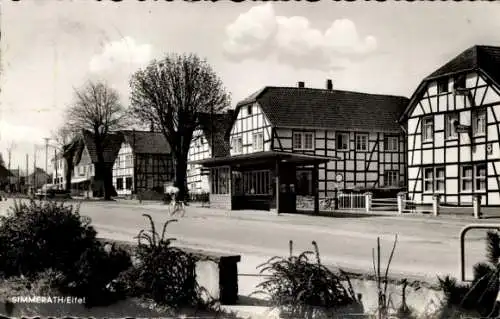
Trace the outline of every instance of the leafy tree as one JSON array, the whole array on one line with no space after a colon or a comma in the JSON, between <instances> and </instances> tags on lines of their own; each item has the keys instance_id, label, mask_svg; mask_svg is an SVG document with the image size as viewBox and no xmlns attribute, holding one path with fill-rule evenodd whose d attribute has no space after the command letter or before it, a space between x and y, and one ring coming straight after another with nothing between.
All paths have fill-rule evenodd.
<instances>
[{"instance_id":1,"label":"leafy tree","mask_svg":"<svg viewBox=\"0 0 500 319\"><path fill-rule=\"evenodd\" d=\"M175 186L179 188L178 198L182 200L186 192L187 157L192 136L199 123L197 115L201 112L218 112L229 105L230 98L215 72L207 62L194 54L168 54L161 60L154 60L146 67L135 72L130 80L131 94L131 115L143 123L151 124L160 129L171 146L175 171Z\"/></svg>"},{"instance_id":2,"label":"leafy tree","mask_svg":"<svg viewBox=\"0 0 500 319\"><path fill-rule=\"evenodd\" d=\"M6 167L5 166L5 161L4 161L2 153L0 153L0 166Z\"/></svg>"},{"instance_id":3,"label":"leafy tree","mask_svg":"<svg viewBox=\"0 0 500 319\"><path fill-rule=\"evenodd\" d=\"M67 109L66 119L69 127L82 131L86 130L91 132L96 150L97 160L95 173L96 179L102 182L104 186L104 199L109 201L113 189L112 182L112 167L106 165L104 157L104 151L109 140L108 137L112 131L122 128L125 120L125 111L119 100L119 96L116 91L104 83L90 81L80 89L75 90L75 97L74 104Z\"/></svg>"}]
</instances>

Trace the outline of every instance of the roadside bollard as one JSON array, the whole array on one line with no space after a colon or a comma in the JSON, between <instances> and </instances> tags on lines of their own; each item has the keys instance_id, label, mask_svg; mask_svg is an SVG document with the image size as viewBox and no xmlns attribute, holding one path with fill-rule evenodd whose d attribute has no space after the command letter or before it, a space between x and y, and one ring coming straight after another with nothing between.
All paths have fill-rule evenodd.
<instances>
[{"instance_id":1,"label":"roadside bollard","mask_svg":"<svg viewBox=\"0 0 500 319\"><path fill-rule=\"evenodd\" d=\"M473 198L473 210L474 218L479 219L481 219L482 215L481 210L481 196L479 195L474 195Z\"/></svg>"},{"instance_id":2,"label":"roadside bollard","mask_svg":"<svg viewBox=\"0 0 500 319\"><path fill-rule=\"evenodd\" d=\"M372 203L372 193L368 192L364 194L365 196L365 201L366 213L369 213L371 211Z\"/></svg>"},{"instance_id":3,"label":"roadside bollard","mask_svg":"<svg viewBox=\"0 0 500 319\"><path fill-rule=\"evenodd\" d=\"M439 216L440 197L440 194L434 194L432 198L433 198L433 216L437 217L438 216Z\"/></svg>"}]
</instances>

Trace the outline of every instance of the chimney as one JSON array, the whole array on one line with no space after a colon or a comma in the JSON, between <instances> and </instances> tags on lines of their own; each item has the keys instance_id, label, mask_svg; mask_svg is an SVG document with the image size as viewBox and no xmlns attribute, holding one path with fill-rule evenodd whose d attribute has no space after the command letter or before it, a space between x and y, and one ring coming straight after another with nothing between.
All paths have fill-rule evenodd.
<instances>
[{"instance_id":1,"label":"chimney","mask_svg":"<svg viewBox=\"0 0 500 319\"><path fill-rule=\"evenodd\" d=\"M299 81L298 84L298 88L304 88L305 87L305 83L303 81Z\"/></svg>"},{"instance_id":2,"label":"chimney","mask_svg":"<svg viewBox=\"0 0 500 319\"><path fill-rule=\"evenodd\" d=\"M333 83L331 79L327 79L326 84L326 89L329 90L333 90Z\"/></svg>"}]
</instances>

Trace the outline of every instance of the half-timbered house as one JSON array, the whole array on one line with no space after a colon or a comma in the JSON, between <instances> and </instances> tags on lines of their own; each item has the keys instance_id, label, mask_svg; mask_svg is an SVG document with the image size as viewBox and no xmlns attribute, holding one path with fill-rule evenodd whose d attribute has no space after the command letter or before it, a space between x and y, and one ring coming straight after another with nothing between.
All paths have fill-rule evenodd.
<instances>
[{"instance_id":1,"label":"half-timbered house","mask_svg":"<svg viewBox=\"0 0 500 319\"><path fill-rule=\"evenodd\" d=\"M417 201L430 202L434 193L440 195L442 202L452 205L470 205L474 195L480 195L482 205L500 205L500 149L499 145L500 129L500 47L484 46L474 46L459 54L423 80L414 93L407 108L400 120L407 128L408 158L408 190L410 199Z\"/></svg>"},{"instance_id":2,"label":"half-timbered house","mask_svg":"<svg viewBox=\"0 0 500 319\"><path fill-rule=\"evenodd\" d=\"M332 83L329 79L325 89L305 88L301 81L298 87L265 87L237 104L233 123L230 133L230 156L196 161L211 169L211 188L210 201L232 209L276 209L280 212L292 212L296 210L297 196L314 196L314 211L318 210L319 197L333 196L335 189L372 188L387 186L401 186L405 176L405 154L404 133L397 120L408 103L408 99L403 97L334 90Z\"/></svg>"},{"instance_id":3,"label":"half-timbered house","mask_svg":"<svg viewBox=\"0 0 500 319\"><path fill-rule=\"evenodd\" d=\"M124 138L113 166L113 184L119 196L126 196L148 192L163 193L164 183L171 182L174 176L174 171L170 146L163 134L158 132L130 130L132 131L122 131L123 137Z\"/></svg>"},{"instance_id":4,"label":"half-timbered house","mask_svg":"<svg viewBox=\"0 0 500 319\"><path fill-rule=\"evenodd\" d=\"M199 114L199 128L193 134L188 155L187 185L190 192L195 193L203 192L207 194L210 190L209 177L209 171L203 169L201 164L191 164L191 162L209 158L214 157L225 157L230 155L229 132L233 119L233 110L229 110L224 113L203 113Z\"/></svg>"}]
</instances>

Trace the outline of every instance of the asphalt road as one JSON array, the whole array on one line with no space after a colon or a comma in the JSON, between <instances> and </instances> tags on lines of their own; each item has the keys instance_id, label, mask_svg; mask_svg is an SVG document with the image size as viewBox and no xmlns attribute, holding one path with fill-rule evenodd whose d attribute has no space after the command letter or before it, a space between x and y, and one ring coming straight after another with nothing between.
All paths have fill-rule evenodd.
<instances>
[{"instance_id":1,"label":"asphalt road","mask_svg":"<svg viewBox=\"0 0 500 319\"><path fill-rule=\"evenodd\" d=\"M188 207L186 216L167 228L168 237L176 237L179 245L238 253L242 255L240 273L254 274L258 272L254 267L269 257L288 254L288 241L293 240L295 244L295 251L312 250L311 243L314 239L318 243L322 262L366 273L373 273L372 250L376 245L376 238L380 236L382 251L382 265L385 265L394 239L394 235L398 233L398 241L391 269L392 274L417 278L426 277L436 280L436 275L451 274L458 277L459 263L459 233L462 227L470 223L489 223L496 222L500 224L500 220L488 220L476 221L470 218L387 216L368 216L354 215L350 217L316 217L301 215L285 215L276 216L266 212L246 211L229 213L209 208ZM131 240L141 229L149 227L147 220L142 216L143 212L150 214L156 222L156 227L161 231L161 224L169 218L165 207L160 204L140 204L130 201L119 201L115 202L81 202L80 213L90 217L100 236L123 240ZM466 245L468 274L473 263L482 260L484 253L484 231L472 231L468 236ZM6 208L12 201L0 202L0 212L5 212Z\"/></svg>"}]
</instances>

